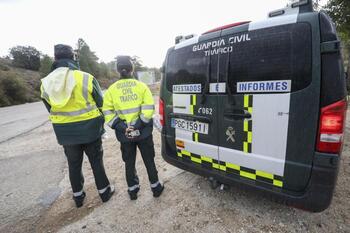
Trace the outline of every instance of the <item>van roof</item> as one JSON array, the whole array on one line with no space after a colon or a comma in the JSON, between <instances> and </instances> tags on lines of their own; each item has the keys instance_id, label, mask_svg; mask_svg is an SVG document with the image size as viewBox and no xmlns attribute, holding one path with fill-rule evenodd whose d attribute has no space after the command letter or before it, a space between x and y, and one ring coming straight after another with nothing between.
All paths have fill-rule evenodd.
<instances>
[{"instance_id":1,"label":"van roof","mask_svg":"<svg viewBox=\"0 0 350 233\"><path fill-rule=\"evenodd\" d=\"M273 11L268 14L268 18L263 20L253 22L249 21L244 21L230 24L218 27L205 32L201 35L206 35L212 33L221 31L227 29L244 25L248 25L247 31L251 31L260 29L265 28L283 25L295 23L297 22L298 16L301 12L302 13L313 11L312 6L312 0L301 0L301 1L293 3L282 9L277 10ZM193 44L198 43L200 36L194 36L193 38L180 40L175 46L175 49L177 49L188 46Z\"/></svg>"}]
</instances>

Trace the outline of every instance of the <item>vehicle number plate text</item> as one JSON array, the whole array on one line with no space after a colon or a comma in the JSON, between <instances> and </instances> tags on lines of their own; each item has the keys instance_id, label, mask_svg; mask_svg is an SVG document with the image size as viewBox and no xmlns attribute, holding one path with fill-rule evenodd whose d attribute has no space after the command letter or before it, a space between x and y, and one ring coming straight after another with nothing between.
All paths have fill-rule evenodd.
<instances>
[{"instance_id":1,"label":"vehicle number plate text","mask_svg":"<svg viewBox=\"0 0 350 233\"><path fill-rule=\"evenodd\" d=\"M204 134L208 134L209 125L206 123L195 121L183 120L185 119L172 118L171 121L171 126L174 128L182 129L188 131Z\"/></svg>"}]
</instances>

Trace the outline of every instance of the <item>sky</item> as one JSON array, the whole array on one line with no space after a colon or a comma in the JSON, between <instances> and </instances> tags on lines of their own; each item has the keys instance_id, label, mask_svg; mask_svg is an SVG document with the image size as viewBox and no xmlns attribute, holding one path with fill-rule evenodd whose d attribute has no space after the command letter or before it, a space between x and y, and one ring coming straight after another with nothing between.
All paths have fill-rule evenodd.
<instances>
[{"instance_id":1,"label":"sky","mask_svg":"<svg viewBox=\"0 0 350 233\"><path fill-rule=\"evenodd\" d=\"M125 1L113 0L0 0L0 56L8 55L10 48L17 45L33 46L44 54L53 55L53 45L60 43L68 44L75 48L79 38L83 38L100 59L100 61L108 62L113 60L118 55L137 55L142 60L144 65L151 67L160 67L165 57L167 49L174 45L175 37L179 35L200 34L213 28L240 21L254 21L263 19L267 17L268 12L282 8L286 5L287 0L217 0L213 1L193 0L178 0L174 1L162 0L129 0ZM327 0L321 0L322 5Z\"/></svg>"}]
</instances>

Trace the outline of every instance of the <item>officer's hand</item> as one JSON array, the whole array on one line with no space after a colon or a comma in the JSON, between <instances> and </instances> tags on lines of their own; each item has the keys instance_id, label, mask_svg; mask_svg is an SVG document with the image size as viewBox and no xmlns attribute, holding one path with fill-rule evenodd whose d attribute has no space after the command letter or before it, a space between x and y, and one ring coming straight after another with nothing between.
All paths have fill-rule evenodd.
<instances>
[{"instance_id":1,"label":"officer's hand","mask_svg":"<svg viewBox=\"0 0 350 233\"><path fill-rule=\"evenodd\" d=\"M130 132L134 130L134 127L132 126L128 126L127 130L126 128L126 133Z\"/></svg>"},{"instance_id":2,"label":"officer's hand","mask_svg":"<svg viewBox=\"0 0 350 233\"><path fill-rule=\"evenodd\" d=\"M125 132L125 136L130 139L134 138L129 134L133 131L134 131L134 127L133 126L129 126L126 130Z\"/></svg>"}]
</instances>

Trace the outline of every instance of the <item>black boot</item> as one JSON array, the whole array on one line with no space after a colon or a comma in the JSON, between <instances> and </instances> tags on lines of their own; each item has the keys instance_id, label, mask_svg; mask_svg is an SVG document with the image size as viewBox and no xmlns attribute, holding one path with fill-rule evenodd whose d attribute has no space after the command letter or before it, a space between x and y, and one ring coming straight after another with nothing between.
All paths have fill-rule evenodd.
<instances>
[{"instance_id":1,"label":"black boot","mask_svg":"<svg viewBox=\"0 0 350 233\"><path fill-rule=\"evenodd\" d=\"M113 195L115 191L115 189L113 185L110 185L107 189L106 191L101 194L100 195L102 202L107 202Z\"/></svg>"},{"instance_id":2,"label":"black boot","mask_svg":"<svg viewBox=\"0 0 350 233\"><path fill-rule=\"evenodd\" d=\"M80 196L73 196L73 201L74 199L77 208L79 208L83 206L84 201L86 194L84 191Z\"/></svg>"},{"instance_id":3,"label":"black boot","mask_svg":"<svg viewBox=\"0 0 350 233\"><path fill-rule=\"evenodd\" d=\"M156 187L152 188L151 188L153 193L153 197L157 197L155 198L159 197L162 193L164 189L164 184L163 186L160 182Z\"/></svg>"},{"instance_id":4,"label":"black boot","mask_svg":"<svg viewBox=\"0 0 350 233\"><path fill-rule=\"evenodd\" d=\"M128 195L129 193L130 200L137 200L137 195L140 189L138 186L137 188L132 191L129 191L128 189Z\"/></svg>"}]
</instances>

